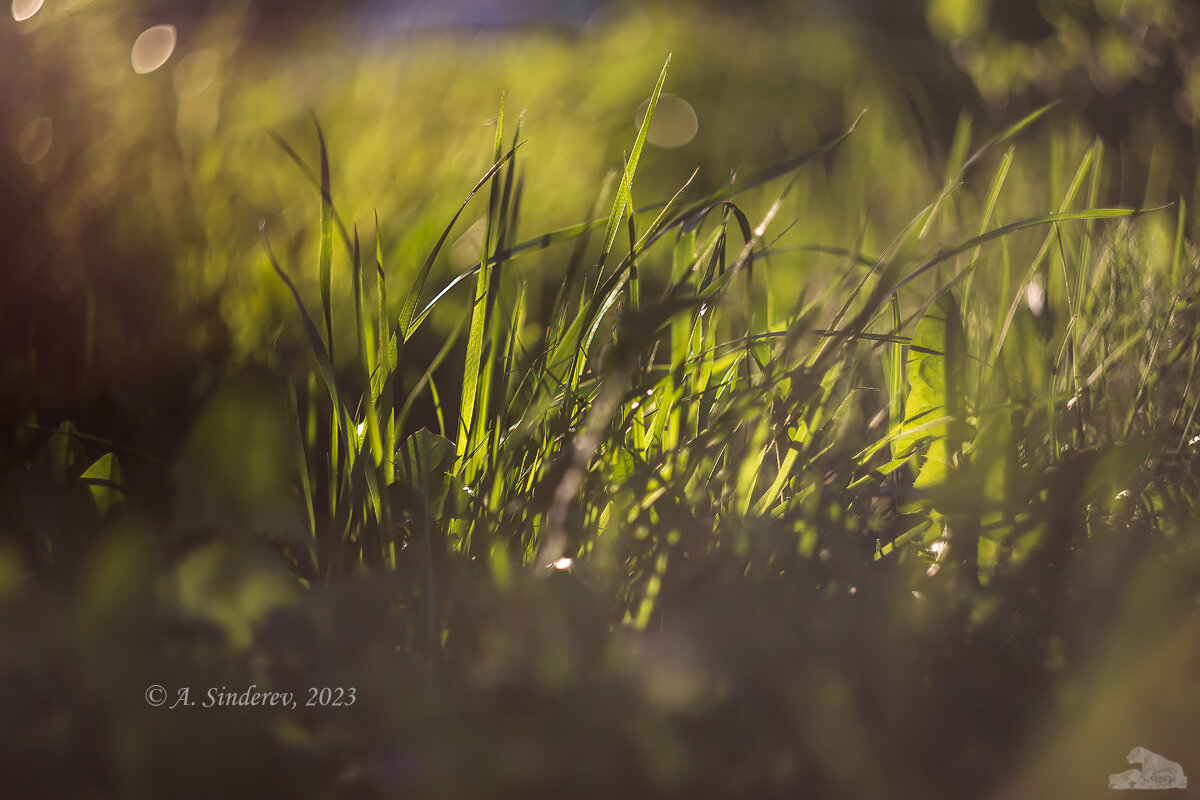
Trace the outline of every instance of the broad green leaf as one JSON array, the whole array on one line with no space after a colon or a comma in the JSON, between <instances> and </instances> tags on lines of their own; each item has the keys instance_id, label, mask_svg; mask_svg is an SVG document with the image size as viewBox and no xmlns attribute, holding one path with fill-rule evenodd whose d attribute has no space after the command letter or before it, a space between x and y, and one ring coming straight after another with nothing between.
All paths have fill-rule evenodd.
<instances>
[{"instance_id":1,"label":"broad green leaf","mask_svg":"<svg viewBox=\"0 0 1200 800\"><path fill-rule=\"evenodd\" d=\"M987 530L980 538L977 564L981 581L987 580L998 556L998 544L1008 537L1013 528L1012 521L1022 504L1017 496L1019 463L1016 439L1010 417L1006 412L993 414L983 425L971 446L972 465L977 470L983 500L990 510L980 516L980 524Z\"/></svg>"},{"instance_id":2,"label":"broad green leaf","mask_svg":"<svg viewBox=\"0 0 1200 800\"><path fill-rule=\"evenodd\" d=\"M933 439L917 478L917 487L923 487L943 482L954 456L961 449L962 433L961 425L965 423L965 390L966 352L965 337L958 305L952 293L947 291L917 324L907 358L907 375L909 390L905 403L905 416L899 434L892 441L893 458L903 458L925 439ZM919 431L915 430L938 418L948 419Z\"/></svg>"},{"instance_id":3,"label":"broad green leaf","mask_svg":"<svg viewBox=\"0 0 1200 800\"><path fill-rule=\"evenodd\" d=\"M103 455L82 473L81 479L87 485L101 515L106 515L113 506L124 501L124 483L123 474L118 459L112 452Z\"/></svg>"},{"instance_id":4,"label":"broad green leaf","mask_svg":"<svg viewBox=\"0 0 1200 800\"><path fill-rule=\"evenodd\" d=\"M413 487L430 486L438 476L449 470L453 463L454 453L454 444L447 439L431 432L427 428L422 428L407 438L397 454L397 459L400 477Z\"/></svg>"},{"instance_id":5,"label":"broad green leaf","mask_svg":"<svg viewBox=\"0 0 1200 800\"><path fill-rule=\"evenodd\" d=\"M440 519L441 509L450 487L449 472L454 462L454 444L447 439L422 428L407 438L396 455L398 479L411 489L416 500L425 502L430 519Z\"/></svg>"}]
</instances>

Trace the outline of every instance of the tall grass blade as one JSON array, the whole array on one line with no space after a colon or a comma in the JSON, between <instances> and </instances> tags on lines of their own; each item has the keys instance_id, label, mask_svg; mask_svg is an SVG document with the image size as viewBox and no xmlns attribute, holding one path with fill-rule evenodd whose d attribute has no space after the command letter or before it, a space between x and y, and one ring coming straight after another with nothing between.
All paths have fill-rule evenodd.
<instances>
[{"instance_id":1,"label":"tall grass blade","mask_svg":"<svg viewBox=\"0 0 1200 800\"><path fill-rule=\"evenodd\" d=\"M474 452L476 443L473 432L479 432L474 415L477 403L481 405L487 400L477 396L479 387L488 387L488 375L480 376L481 363L488 320L489 294L492 288L490 271L487 266L489 251L497 237L500 185L494 180L491 186L488 217L481 256L481 265L477 277L464 367L458 426L456 438L454 473L469 481L470 477L463 469L468 452ZM499 162L503 139L504 102L502 97L499 113L496 120L495 161Z\"/></svg>"},{"instance_id":2,"label":"tall grass blade","mask_svg":"<svg viewBox=\"0 0 1200 800\"><path fill-rule=\"evenodd\" d=\"M606 259L614 244L631 199L632 186L642 151L666 77L671 58L668 56L650 98L646 113L639 130L622 175L620 184L607 222L598 267L603 268Z\"/></svg>"},{"instance_id":3,"label":"tall grass blade","mask_svg":"<svg viewBox=\"0 0 1200 800\"><path fill-rule=\"evenodd\" d=\"M431 309L426 309L419 318L414 319L414 314L418 301L431 270L433 264L462 213L478 191L488 184L492 179L514 155L522 143L517 145L498 160L493 165L470 192L443 232L421 268L402 306L398 319L398 328L402 341L407 341Z\"/></svg>"},{"instance_id":4,"label":"tall grass blade","mask_svg":"<svg viewBox=\"0 0 1200 800\"><path fill-rule=\"evenodd\" d=\"M318 135L320 160L320 182L321 204L319 257L319 280L321 299L329 356L332 364L334 357L334 348L332 313L332 237L333 219L330 171L326 145L323 133L314 115L313 121Z\"/></svg>"},{"instance_id":5,"label":"tall grass blade","mask_svg":"<svg viewBox=\"0 0 1200 800\"><path fill-rule=\"evenodd\" d=\"M348 444L350 440L349 423L350 417L337 386L336 374L320 333L305 305L295 285L276 259L269 242L264 221L259 225L264 247L271 265L290 291L300 314L310 347L327 390L333 407L332 413L335 443L339 438Z\"/></svg>"}]
</instances>

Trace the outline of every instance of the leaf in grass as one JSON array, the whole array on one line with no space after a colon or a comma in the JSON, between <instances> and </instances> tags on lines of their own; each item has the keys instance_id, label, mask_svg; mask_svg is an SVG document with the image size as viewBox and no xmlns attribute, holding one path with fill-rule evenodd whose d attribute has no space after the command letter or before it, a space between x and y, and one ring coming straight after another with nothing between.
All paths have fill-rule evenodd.
<instances>
[{"instance_id":1,"label":"leaf in grass","mask_svg":"<svg viewBox=\"0 0 1200 800\"><path fill-rule=\"evenodd\" d=\"M124 501L124 482L122 470L116 455L110 452L100 457L82 473L81 479L88 488L101 515L106 515L112 507Z\"/></svg>"},{"instance_id":2,"label":"leaf in grass","mask_svg":"<svg viewBox=\"0 0 1200 800\"><path fill-rule=\"evenodd\" d=\"M958 305L952 293L947 291L919 322L914 333L907 358L908 395L905 401L905 418L891 445L894 460L908 455L923 441L932 440L919 471L916 484L920 488L944 481L955 454L961 449L962 433L961 424L965 424L965 385L966 357L965 334Z\"/></svg>"},{"instance_id":3,"label":"leaf in grass","mask_svg":"<svg viewBox=\"0 0 1200 800\"><path fill-rule=\"evenodd\" d=\"M397 455L401 478L413 486L430 485L429 479L450 469L454 458L454 445L450 440L431 432L427 428L422 428L407 438Z\"/></svg>"},{"instance_id":4,"label":"leaf in grass","mask_svg":"<svg viewBox=\"0 0 1200 800\"><path fill-rule=\"evenodd\" d=\"M422 428L407 438L396 454L398 476L413 492L416 498L425 500L431 520L439 518L440 514L436 512L444 501L449 487L448 474L453 465L455 457L455 446L450 440Z\"/></svg>"}]
</instances>

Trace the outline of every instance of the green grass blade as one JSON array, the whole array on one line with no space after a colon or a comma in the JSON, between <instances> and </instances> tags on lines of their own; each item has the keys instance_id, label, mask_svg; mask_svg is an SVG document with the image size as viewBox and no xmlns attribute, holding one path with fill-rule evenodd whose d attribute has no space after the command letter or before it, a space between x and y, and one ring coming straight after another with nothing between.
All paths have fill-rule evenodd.
<instances>
[{"instance_id":1,"label":"green grass blade","mask_svg":"<svg viewBox=\"0 0 1200 800\"><path fill-rule=\"evenodd\" d=\"M353 232L354 248L352 266L354 289L356 328L360 361L361 378L363 385L368 387L368 397L363 399L363 409L366 439L369 446L373 465L377 467L382 464L385 456L381 428L374 399L370 397L370 388L373 377L376 373L374 344L375 326L368 323L366 312L366 302L360 246L357 228Z\"/></svg>"},{"instance_id":2,"label":"green grass blade","mask_svg":"<svg viewBox=\"0 0 1200 800\"><path fill-rule=\"evenodd\" d=\"M1002 157L985 199L984 211L981 217L977 235L983 235L986 231L994 214L1001 192L1009 174L1015 155L1015 148L1010 147ZM973 268L977 263L983 248L977 247L971 255L969 272L963 290L964 304L972 297L970 291L975 272Z\"/></svg>"},{"instance_id":3,"label":"green grass blade","mask_svg":"<svg viewBox=\"0 0 1200 800\"><path fill-rule=\"evenodd\" d=\"M971 141L973 125L973 119L970 113L964 111L959 115L947 160L944 182L948 184L955 182L966 162Z\"/></svg>"},{"instance_id":4,"label":"green grass blade","mask_svg":"<svg viewBox=\"0 0 1200 800\"><path fill-rule=\"evenodd\" d=\"M993 361L998 356L1025 291L1026 286L1040 267L1049 253L1055 238L1054 229L1045 238L1040 249L1027 269L1023 278L1016 288L1016 292L1003 321L993 349ZM1067 209L1073 204L1081 189L1088 173L1093 166L1096 150L1093 146L1084 154L1075 175L1060 204L1059 213L1067 213ZM1077 217L1076 219L1093 219L1101 217Z\"/></svg>"},{"instance_id":5,"label":"green grass blade","mask_svg":"<svg viewBox=\"0 0 1200 800\"><path fill-rule=\"evenodd\" d=\"M1151 211L1125 208L1100 208L1077 211L1053 213L1024 219L995 228L979 236L975 236L960 244L941 250L908 275L887 290L885 294L890 294L906 286L918 277L939 264L962 253L997 239L1025 229L1072 221L1113 219L1138 215Z\"/></svg>"},{"instance_id":6,"label":"green grass blade","mask_svg":"<svg viewBox=\"0 0 1200 800\"><path fill-rule=\"evenodd\" d=\"M316 573L319 565L318 558L317 525L313 497L313 493L309 462L305 447L305 438L299 415L299 407L296 389L294 385L289 388L288 398L289 404L289 412L296 436L293 440L293 454L300 479L301 497L308 525L308 555L312 572Z\"/></svg>"},{"instance_id":7,"label":"green grass blade","mask_svg":"<svg viewBox=\"0 0 1200 800\"><path fill-rule=\"evenodd\" d=\"M987 142L968 158L958 173L959 178L989 151L996 146L1010 140L1018 135L1059 104L1057 100L1035 110Z\"/></svg>"},{"instance_id":8,"label":"green grass blade","mask_svg":"<svg viewBox=\"0 0 1200 800\"><path fill-rule=\"evenodd\" d=\"M420 396L425 386L429 385L434 395L434 400L437 413L441 419L440 403L436 395L436 389L432 382L432 375L444 361L451 351L462 331L466 321L465 317L460 319L435 355L414 387L407 395L404 402L396 416L396 429L401 431L413 406ZM445 430L444 420L439 427L444 436Z\"/></svg>"},{"instance_id":9,"label":"green grass blade","mask_svg":"<svg viewBox=\"0 0 1200 800\"><path fill-rule=\"evenodd\" d=\"M601 269L614 244L631 199L632 185L642 151L672 57L668 56L652 93L645 116L640 127L632 150L626 164L616 196L606 225L599 265Z\"/></svg>"},{"instance_id":10,"label":"green grass blade","mask_svg":"<svg viewBox=\"0 0 1200 800\"><path fill-rule=\"evenodd\" d=\"M321 128L314 115L313 121L318 134L320 161L320 180L321 208L319 262L319 279L322 307L328 346L329 357L332 363L334 356L334 345L332 315L332 238L333 218L330 171L326 144Z\"/></svg>"},{"instance_id":11,"label":"green grass blade","mask_svg":"<svg viewBox=\"0 0 1200 800\"><path fill-rule=\"evenodd\" d=\"M420 296L435 260L460 216L477 192L490 182L493 178L514 155L523 142L509 151L493 165L470 192L443 232L424 263L402 306L398 321L398 327L402 341L407 341L415 331L419 324L419 320L414 320L414 312Z\"/></svg>"},{"instance_id":12,"label":"green grass blade","mask_svg":"<svg viewBox=\"0 0 1200 800\"><path fill-rule=\"evenodd\" d=\"M487 266L489 251L498 234L498 211L501 189L497 180L493 180L490 192L488 218L474 296L463 375L457 434L455 438L455 463L453 473L469 481L470 477L463 469L469 453L476 452L476 439L481 432L475 417L476 405L486 415L486 397L479 397L479 388L488 386L488 375L481 376L480 372L488 321L489 298L491 289L491 272ZM498 161L502 147L504 104L502 99L496 122L495 153Z\"/></svg>"},{"instance_id":13,"label":"green grass blade","mask_svg":"<svg viewBox=\"0 0 1200 800\"><path fill-rule=\"evenodd\" d=\"M343 442L350 442L350 437L347 421L349 416L338 389L334 368L319 331L307 309L295 285L275 257L266 234L265 221L260 226L264 246L271 265L290 291L300 314L309 344L330 397L333 406L334 432L334 442L339 436Z\"/></svg>"},{"instance_id":14,"label":"green grass blade","mask_svg":"<svg viewBox=\"0 0 1200 800\"><path fill-rule=\"evenodd\" d=\"M284 152L297 167L311 186L319 195L323 194L321 181L290 144L274 131L267 129L267 134ZM349 231L337 211L336 205L331 204L331 213L347 251L353 249Z\"/></svg>"},{"instance_id":15,"label":"green grass blade","mask_svg":"<svg viewBox=\"0 0 1200 800\"><path fill-rule=\"evenodd\" d=\"M1172 263L1170 272L1172 285L1181 286L1183 281L1182 261L1185 243L1185 226L1187 219L1187 203L1185 198L1181 196L1179 200L1179 207L1177 217L1177 226L1172 257Z\"/></svg>"}]
</instances>

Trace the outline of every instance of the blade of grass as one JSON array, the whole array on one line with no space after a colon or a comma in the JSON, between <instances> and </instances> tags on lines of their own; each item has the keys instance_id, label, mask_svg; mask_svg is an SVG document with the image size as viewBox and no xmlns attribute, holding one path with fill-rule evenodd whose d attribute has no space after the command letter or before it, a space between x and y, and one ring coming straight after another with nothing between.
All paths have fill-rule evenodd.
<instances>
[{"instance_id":1,"label":"blade of grass","mask_svg":"<svg viewBox=\"0 0 1200 800\"><path fill-rule=\"evenodd\" d=\"M620 184L606 225L602 248L597 268L602 269L606 259L614 244L631 198L632 186L642 151L666 77L671 58L669 55L664 64L650 98L646 112L623 172Z\"/></svg>"},{"instance_id":2,"label":"blade of grass","mask_svg":"<svg viewBox=\"0 0 1200 800\"><path fill-rule=\"evenodd\" d=\"M396 416L396 427L397 431L403 431L405 423L412 408L427 384L435 394L434 400L436 405L440 405L436 397L436 390L432 382L432 375L450 353L465 325L467 317L462 317L457 323L445 340L414 387L407 395L404 402ZM445 431L444 422L441 422L441 429L443 437ZM440 406L438 412L440 417Z\"/></svg>"},{"instance_id":3,"label":"blade of grass","mask_svg":"<svg viewBox=\"0 0 1200 800\"><path fill-rule=\"evenodd\" d=\"M489 196L489 209L474 297L464 367L453 473L468 482L472 476L465 473L464 468L468 453L476 450L477 443L472 431L479 432L474 414L476 405L485 403L487 399L477 396L480 383L480 371L486 331L488 325L489 293L492 287L490 271L487 266L489 251L498 234L498 209L501 190L498 180L492 180ZM502 96L500 108L496 121L495 152L495 161L499 163L503 144L504 101Z\"/></svg>"},{"instance_id":4,"label":"blade of grass","mask_svg":"<svg viewBox=\"0 0 1200 800\"><path fill-rule=\"evenodd\" d=\"M490 182L493 178L514 155L517 149L525 143L522 142L507 153L494 164L470 192L443 232L421 268L402 306L398 321L398 328L403 342L409 340L429 310L424 311L420 318L414 320L414 312L420 296L435 260L460 216L477 192Z\"/></svg>"},{"instance_id":5,"label":"blade of grass","mask_svg":"<svg viewBox=\"0 0 1200 800\"><path fill-rule=\"evenodd\" d=\"M332 232L333 222L331 184L328 155L324 135L314 115L313 120L318 136L320 160L320 182L321 204L319 261L319 280L323 315L330 362L334 363L334 345L332 315ZM358 249L356 240L354 248Z\"/></svg>"}]
</instances>

